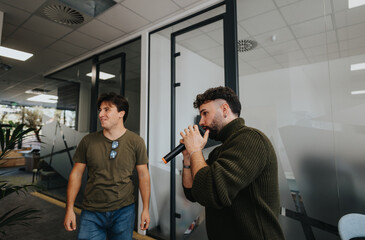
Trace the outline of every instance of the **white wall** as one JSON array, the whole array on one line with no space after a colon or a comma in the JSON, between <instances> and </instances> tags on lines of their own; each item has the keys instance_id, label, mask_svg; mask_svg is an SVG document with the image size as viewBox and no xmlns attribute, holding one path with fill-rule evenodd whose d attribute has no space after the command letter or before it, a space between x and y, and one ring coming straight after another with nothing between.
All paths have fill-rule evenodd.
<instances>
[{"instance_id":1,"label":"white wall","mask_svg":"<svg viewBox=\"0 0 365 240\"><path fill-rule=\"evenodd\" d=\"M87 83L81 81L80 84L79 102L78 111L78 131L81 132L89 132L90 126L90 109L91 89L91 83Z\"/></svg>"}]
</instances>

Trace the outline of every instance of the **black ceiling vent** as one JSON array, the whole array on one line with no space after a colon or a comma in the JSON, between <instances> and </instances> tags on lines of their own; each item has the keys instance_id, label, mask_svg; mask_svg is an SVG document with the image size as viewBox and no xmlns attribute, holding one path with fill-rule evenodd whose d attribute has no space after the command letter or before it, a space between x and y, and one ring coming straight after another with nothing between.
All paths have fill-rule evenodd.
<instances>
[{"instance_id":1,"label":"black ceiling vent","mask_svg":"<svg viewBox=\"0 0 365 240\"><path fill-rule=\"evenodd\" d=\"M76 29L88 22L93 18L81 10L67 4L62 1L56 0L49 0L44 2L44 4L39 8L35 14L42 17L62 25Z\"/></svg>"},{"instance_id":2,"label":"black ceiling vent","mask_svg":"<svg viewBox=\"0 0 365 240\"><path fill-rule=\"evenodd\" d=\"M94 17L95 17L107 10L111 7L115 5L117 3L113 0L76 0L78 1L72 0L58 0L68 6L81 12L89 16Z\"/></svg>"},{"instance_id":3,"label":"black ceiling vent","mask_svg":"<svg viewBox=\"0 0 365 240\"><path fill-rule=\"evenodd\" d=\"M244 39L242 40L238 40L238 52L246 52L252 50L257 46L257 42L253 40Z\"/></svg>"},{"instance_id":4,"label":"black ceiling vent","mask_svg":"<svg viewBox=\"0 0 365 240\"><path fill-rule=\"evenodd\" d=\"M77 28L86 23L103 12L114 6L116 2L112 0L48 0L37 10L36 15L44 17L54 22L74 28Z\"/></svg>"},{"instance_id":5,"label":"black ceiling vent","mask_svg":"<svg viewBox=\"0 0 365 240\"><path fill-rule=\"evenodd\" d=\"M55 22L60 23L66 25L77 25L83 23L85 19L84 18L82 14L76 10L64 5L60 5L52 4L53 5L48 5L43 8L43 12L46 17Z\"/></svg>"}]
</instances>

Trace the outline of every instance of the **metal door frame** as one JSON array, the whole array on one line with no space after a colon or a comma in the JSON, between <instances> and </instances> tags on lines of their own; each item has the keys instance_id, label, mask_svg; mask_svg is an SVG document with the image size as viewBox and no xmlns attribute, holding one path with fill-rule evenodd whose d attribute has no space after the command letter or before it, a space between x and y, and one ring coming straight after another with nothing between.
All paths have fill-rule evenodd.
<instances>
[{"instance_id":1,"label":"metal door frame","mask_svg":"<svg viewBox=\"0 0 365 240\"><path fill-rule=\"evenodd\" d=\"M180 83L176 83L176 57L180 56L180 52L176 53L176 37L180 35L217 21L223 20L224 44L224 62L225 82L225 86L232 88L239 97L238 72L237 36L236 0L225 0L226 12L200 22L175 32L171 33L171 108L171 150L175 148L176 144L175 140L176 136L175 132L176 124L176 87L180 86ZM176 212L176 177L175 173L176 165L174 160L172 159L170 169L170 240L176 240L176 218L180 218L180 214Z\"/></svg>"},{"instance_id":2,"label":"metal door frame","mask_svg":"<svg viewBox=\"0 0 365 240\"><path fill-rule=\"evenodd\" d=\"M121 86L119 94L123 96L125 95L125 81L126 59L126 55L123 51L122 53L117 54L107 58L100 61L98 60L98 56L94 56L92 60L93 60L92 68L91 89L91 99L90 122L90 132L95 132L97 129L97 112L98 110L96 104L98 96L99 79L100 65L116 59L120 58L121 62L121 67L119 72L121 81Z\"/></svg>"}]
</instances>

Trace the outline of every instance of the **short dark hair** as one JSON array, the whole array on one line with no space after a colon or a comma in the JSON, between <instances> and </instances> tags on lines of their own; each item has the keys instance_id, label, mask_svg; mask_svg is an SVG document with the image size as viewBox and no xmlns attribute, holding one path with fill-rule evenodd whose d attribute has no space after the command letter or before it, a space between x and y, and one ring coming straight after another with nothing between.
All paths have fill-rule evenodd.
<instances>
[{"instance_id":1,"label":"short dark hair","mask_svg":"<svg viewBox=\"0 0 365 240\"><path fill-rule=\"evenodd\" d=\"M228 87L224 87L220 86L215 88L210 88L207 90L202 94L198 94L193 104L194 108L198 108L203 104L209 101L212 101L218 99L222 99L226 101L231 109L233 113L235 113L238 117L240 116L241 108L241 104L238 97L232 89Z\"/></svg>"},{"instance_id":2,"label":"short dark hair","mask_svg":"<svg viewBox=\"0 0 365 240\"><path fill-rule=\"evenodd\" d=\"M125 122L127 120L129 108L129 104L127 100L124 97L113 92L109 92L111 93L104 93L100 95L97 101L97 106L99 110L102 103L103 102L108 102L115 105L119 113L121 111L125 111L125 113L123 118L123 122Z\"/></svg>"}]
</instances>

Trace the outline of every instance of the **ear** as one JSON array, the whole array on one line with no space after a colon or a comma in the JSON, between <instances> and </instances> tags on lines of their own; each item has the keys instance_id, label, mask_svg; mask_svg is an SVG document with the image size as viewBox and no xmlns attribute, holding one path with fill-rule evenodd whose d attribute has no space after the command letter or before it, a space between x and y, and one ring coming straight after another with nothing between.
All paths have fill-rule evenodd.
<instances>
[{"instance_id":1,"label":"ear","mask_svg":"<svg viewBox=\"0 0 365 240\"><path fill-rule=\"evenodd\" d=\"M227 104L229 103L223 103L221 106L222 111L224 115L227 115L229 113L230 109L229 105Z\"/></svg>"},{"instance_id":2,"label":"ear","mask_svg":"<svg viewBox=\"0 0 365 240\"><path fill-rule=\"evenodd\" d=\"M119 112L119 117L123 119L123 118L125 114L125 110L124 112L123 110Z\"/></svg>"}]
</instances>

